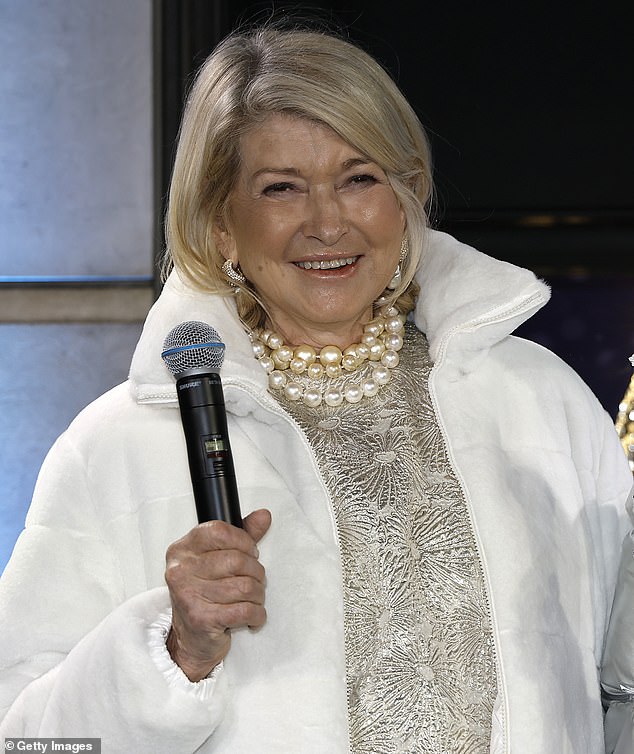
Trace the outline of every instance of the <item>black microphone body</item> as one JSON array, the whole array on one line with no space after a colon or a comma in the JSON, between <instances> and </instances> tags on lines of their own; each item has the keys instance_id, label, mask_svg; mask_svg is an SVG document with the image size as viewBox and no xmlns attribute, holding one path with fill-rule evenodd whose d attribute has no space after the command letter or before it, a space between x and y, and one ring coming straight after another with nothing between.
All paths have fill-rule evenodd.
<instances>
[{"instance_id":1,"label":"black microphone body","mask_svg":"<svg viewBox=\"0 0 634 754\"><path fill-rule=\"evenodd\" d=\"M176 388L187 449L189 466L198 521L222 520L241 528L243 527L233 461L230 444L221 378L218 372L223 363L225 346L216 330L205 322L191 321L182 323L171 330L164 342L164 349L161 355L167 367L176 379Z\"/></svg>"},{"instance_id":2,"label":"black microphone body","mask_svg":"<svg viewBox=\"0 0 634 754\"><path fill-rule=\"evenodd\" d=\"M242 523L235 472L229 438L222 385L220 375L214 372L184 374L177 379L176 386L187 450L198 521L221 520L228 522L242 528Z\"/></svg>"}]
</instances>

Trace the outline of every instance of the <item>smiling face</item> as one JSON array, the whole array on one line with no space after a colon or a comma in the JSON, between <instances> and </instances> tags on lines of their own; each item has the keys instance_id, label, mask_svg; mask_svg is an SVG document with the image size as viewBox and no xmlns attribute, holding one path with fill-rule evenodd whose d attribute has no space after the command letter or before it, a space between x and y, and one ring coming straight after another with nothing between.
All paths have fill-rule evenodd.
<instances>
[{"instance_id":1,"label":"smiling face","mask_svg":"<svg viewBox=\"0 0 634 754\"><path fill-rule=\"evenodd\" d=\"M215 240L224 257L236 263L255 288L271 319L271 326L291 345L306 343L318 347L333 343L343 348L361 337L362 325L372 318L372 305L390 281L397 265L404 228L404 215L384 172L327 127L302 118L274 114L241 138L241 168L234 191L230 197L226 221L215 229Z\"/></svg>"}]
</instances>

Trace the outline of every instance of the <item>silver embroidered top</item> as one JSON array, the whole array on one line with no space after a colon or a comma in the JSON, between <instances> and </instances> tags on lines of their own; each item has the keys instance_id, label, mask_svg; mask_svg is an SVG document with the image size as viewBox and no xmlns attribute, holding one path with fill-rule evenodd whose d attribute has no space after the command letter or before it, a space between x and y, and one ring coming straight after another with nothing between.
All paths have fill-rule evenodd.
<instances>
[{"instance_id":1,"label":"silver embroidered top","mask_svg":"<svg viewBox=\"0 0 634 754\"><path fill-rule=\"evenodd\" d=\"M489 751L492 709L496 693L494 649L481 567L464 497L450 462L429 395L428 380L431 365L426 339L417 329L408 324L399 367L392 372L392 381L376 395L353 405L307 407L301 402L291 402L278 390L275 395L303 429L313 449L332 499L340 541L343 576L346 655L351 753L356 754L484 754Z\"/></svg>"}]
</instances>

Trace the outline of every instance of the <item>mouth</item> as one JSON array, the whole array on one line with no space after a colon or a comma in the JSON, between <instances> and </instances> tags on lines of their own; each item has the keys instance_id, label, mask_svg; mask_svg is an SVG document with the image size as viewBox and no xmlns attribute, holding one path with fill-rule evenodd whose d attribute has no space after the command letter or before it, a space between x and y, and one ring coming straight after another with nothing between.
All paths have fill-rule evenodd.
<instances>
[{"instance_id":1,"label":"mouth","mask_svg":"<svg viewBox=\"0 0 634 754\"><path fill-rule=\"evenodd\" d=\"M325 260L306 261L294 262L295 266L307 270L331 270L353 265L359 258L359 256L353 256L351 257Z\"/></svg>"}]
</instances>

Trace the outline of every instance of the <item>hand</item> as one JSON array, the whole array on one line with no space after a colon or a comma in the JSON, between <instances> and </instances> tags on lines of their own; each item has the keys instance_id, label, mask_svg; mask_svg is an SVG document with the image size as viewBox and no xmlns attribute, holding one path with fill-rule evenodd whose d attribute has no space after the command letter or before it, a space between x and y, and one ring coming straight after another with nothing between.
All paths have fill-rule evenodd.
<instances>
[{"instance_id":1,"label":"hand","mask_svg":"<svg viewBox=\"0 0 634 754\"><path fill-rule=\"evenodd\" d=\"M201 680L225 657L230 648L231 638L230 629L247 626L251 628L261 627L267 618L264 606L265 586L265 570L259 562L256 544L268 530L271 520L269 511L262 509L253 512L244 519L244 530L222 521L211 521L198 525L182 538L171 544L167 549L165 576L172 604L172 625L167 641L167 648L171 656L191 681Z\"/></svg>"}]
</instances>

